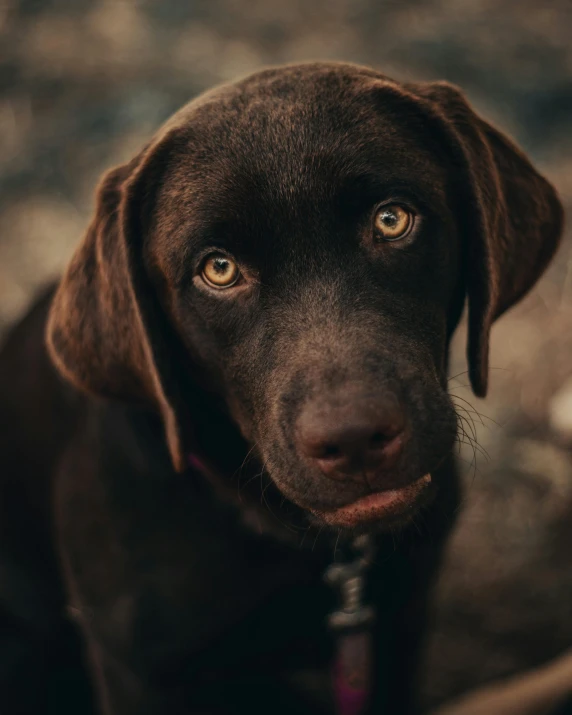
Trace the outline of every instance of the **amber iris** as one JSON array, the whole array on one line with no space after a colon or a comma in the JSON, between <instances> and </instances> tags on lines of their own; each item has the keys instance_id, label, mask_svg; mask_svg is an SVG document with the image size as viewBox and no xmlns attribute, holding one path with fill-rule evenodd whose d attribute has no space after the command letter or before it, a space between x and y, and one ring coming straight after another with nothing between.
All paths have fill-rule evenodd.
<instances>
[{"instance_id":1,"label":"amber iris","mask_svg":"<svg viewBox=\"0 0 572 715\"><path fill-rule=\"evenodd\" d=\"M236 283L240 274L237 264L231 259L224 255L220 254L214 254L206 258L202 268L202 276L206 283L215 288L226 288L230 287Z\"/></svg>"},{"instance_id":2,"label":"amber iris","mask_svg":"<svg viewBox=\"0 0 572 715\"><path fill-rule=\"evenodd\" d=\"M375 216L375 228L381 239L389 241L397 240L406 236L409 232L413 224L413 214L404 207L396 204L382 206L377 212Z\"/></svg>"}]
</instances>

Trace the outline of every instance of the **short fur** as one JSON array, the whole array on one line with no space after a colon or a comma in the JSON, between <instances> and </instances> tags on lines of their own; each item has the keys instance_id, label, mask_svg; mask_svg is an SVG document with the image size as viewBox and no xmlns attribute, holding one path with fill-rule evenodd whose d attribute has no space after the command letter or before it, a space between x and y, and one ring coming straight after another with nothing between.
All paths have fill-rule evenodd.
<instances>
[{"instance_id":1,"label":"short fur","mask_svg":"<svg viewBox=\"0 0 572 715\"><path fill-rule=\"evenodd\" d=\"M328 691L314 696L300 685L311 671L326 673L333 647L323 623L333 598L321 581L321 572L350 534L324 529L318 514L347 504L374 490L402 487L430 471L434 489L423 505L427 533L412 526L415 513L374 533L380 556L371 576L371 596L378 604L376 699L371 712L411 713L416 709L411 687L423 621L423 600L456 509L458 486L452 458L457 419L446 389L447 348L467 298L469 309L468 371L476 395L486 394L489 333L494 320L532 288L556 249L562 228L562 210L554 190L507 138L475 114L458 88L444 83L402 84L360 66L318 63L270 69L204 94L179 111L132 161L107 173L98 190L94 219L54 294L46 295L10 336L0 359L2 469L2 565L0 631L12 634L0 662L0 712L30 713L49 700L61 710L73 695L48 691L73 649L74 639L63 617L64 603L79 624L99 710L112 715L178 713L331 712ZM362 479L330 480L299 448L299 425L307 414L326 414L346 403L360 411L367 400L379 414L396 414L405 426L403 447L395 463ZM371 215L380 200L411 204L419 217L412 239L387 245L371 238ZM248 280L239 290L213 292L199 278L201 259L212 249L233 254ZM394 556L394 531L400 526L400 547ZM189 453L205 467L189 467Z\"/></svg>"}]
</instances>

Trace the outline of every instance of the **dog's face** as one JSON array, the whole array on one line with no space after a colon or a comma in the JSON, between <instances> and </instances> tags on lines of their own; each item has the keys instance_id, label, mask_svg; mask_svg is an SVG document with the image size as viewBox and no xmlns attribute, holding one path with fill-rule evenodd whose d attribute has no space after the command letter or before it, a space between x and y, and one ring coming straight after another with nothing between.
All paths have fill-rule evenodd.
<instances>
[{"instance_id":1,"label":"dog's face","mask_svg":"<svg viewBox=\"0 0 572 715\"><path fill-rule=\"evenodd\" d=\"M58 293L49 329L51 351L64 374L91 391L118 396L151 396L163 413L175 465L183 467L190 424L198 419L184 384L195 383L217 395L283 495L324 522L338 527L370 522L392 523L423 501L433 473L450 451L456 432L455 414L446 392L447 345L468 292L471 303L471 379L478 394L485 391L487 342L491 321L532 285L554 250L560 230L560 207L551 189L510 144L476 117L456 91L445 85L402 87L366 69L341 65L310 65L268 71L208 94L177 114L152 144L132 162L109 175L100 192L99 212ZM532 256L514 256L511 241L525 241Z\"/></svg>"},{"instance_id":2,"label":"dog's face","mask_svg":"<svg viewBox=\"0 0 572 715\"><path fill-rule=\"evenodd\" d=\"M163 300L187 348L210 373L212 386L223 394L240 429L257 450L271 478L291 500L312 511L327 512L373 493L406 486L430 473L450 450L455 434L455 417L444 388L448 317L460 301L458 236L453 215L454 198L443 152L428 143L422 129L403 122L402 112L383 96L375 82L347 87L343 102L330 83L269 76L262 99L259 83L247 83L239 94L197 108L190 136L172 154L152 211L155 227L149 242L149 257L164 287ZM371 506L362 516L378 515Z\"/></svg>"}]
</instances>

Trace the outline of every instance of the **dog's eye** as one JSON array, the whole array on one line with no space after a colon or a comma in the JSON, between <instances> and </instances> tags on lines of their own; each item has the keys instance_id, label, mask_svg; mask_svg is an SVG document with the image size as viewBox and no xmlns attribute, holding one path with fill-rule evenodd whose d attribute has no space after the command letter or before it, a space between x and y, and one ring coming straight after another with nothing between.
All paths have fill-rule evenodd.
<instances>
[{"instance_id":1,"label":"dog's eye","mask_svg":"<svg viewBox=\"0 0 572 715\"><path fill-rule=\"evenodd\" d=\"M413 213L402 206L397 204L390 204L382 207L376 212L374 223L376 232L382 240L391 241L397 240L405 237L411 230L413 223Z\"/></svg>"},{"instance_id":2,"label":"dog's eye","mask_svg":"<svg viewBox=\"0 0 572 715\"><path fill-rule=\"evenodd\" d=\"M217 288L227 288L232 286L238 281L240 274L237 264L233 260L222 254L212 254L206 258L202 268L202 276L206 283L211 286Z\"/></svg>"}]
</instances>

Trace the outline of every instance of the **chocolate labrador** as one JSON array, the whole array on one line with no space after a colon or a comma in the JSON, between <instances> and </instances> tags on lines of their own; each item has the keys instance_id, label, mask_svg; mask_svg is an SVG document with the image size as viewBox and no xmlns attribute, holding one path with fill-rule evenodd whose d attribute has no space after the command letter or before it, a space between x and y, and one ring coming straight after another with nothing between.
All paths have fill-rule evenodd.
<instances>
[{"instance_id":1,"label":"chocolate labrador","mask_svg":"<svg viewBox=\"0 0 572 715\"><path fill-rule=\"evenodd\" d=\"M486 394L491 323L531 288L553 255L561 233L562 209L555 192L510 140L474 113L459 89L446 83L402 84L366 67L317 63L270 69L204 94L177 112L131 162L110 171L100 183L93 220L58 286L44 296L9 336L0 358L1 432L0 710L4 713L101 712L110 715L304 713L339 712L415 713L414 681L423 625L424 599L459 500L453 453L459 424L447 391L447 347L467 299L469 377L476 395ZM329 564L362 564L351 544L357 536L368 543L368 566L341 584L377 617L352 654L372 670L369 705L329 686L337 639L326 626L328 613L351 614L351 608L322 577Z\"/></svg>"}]
</instances>

